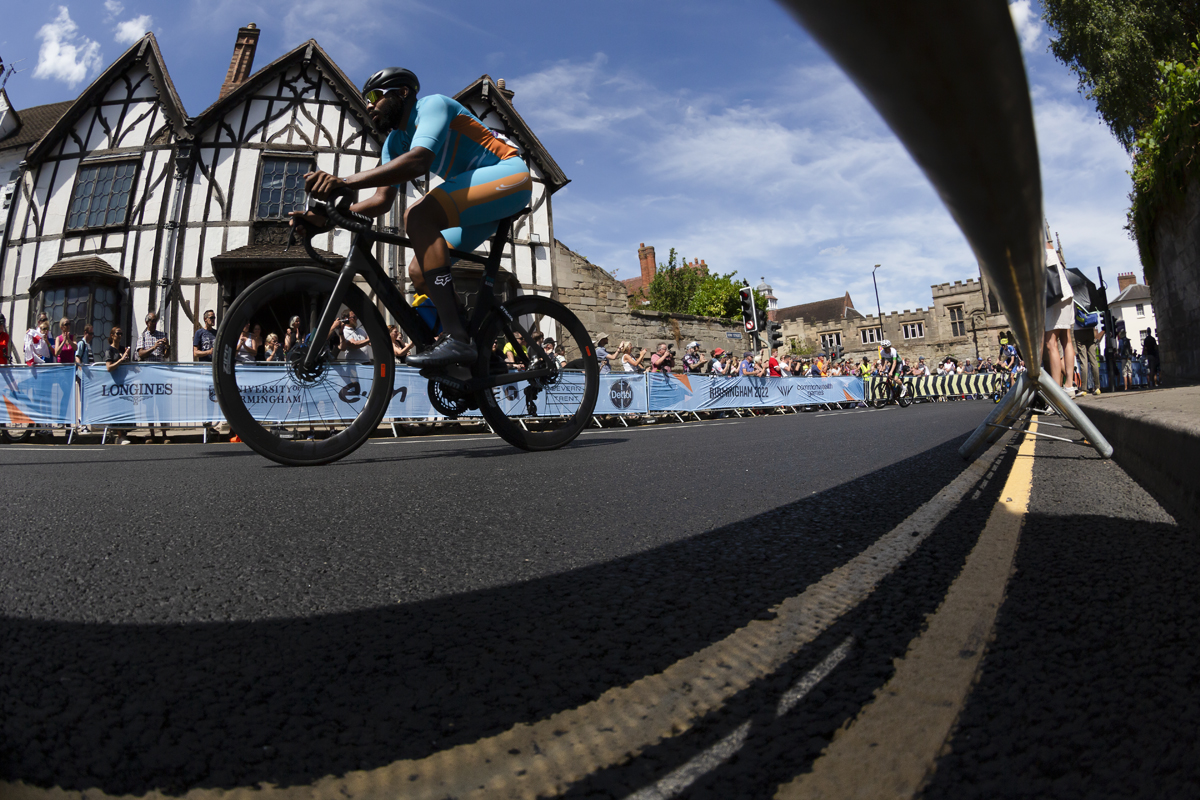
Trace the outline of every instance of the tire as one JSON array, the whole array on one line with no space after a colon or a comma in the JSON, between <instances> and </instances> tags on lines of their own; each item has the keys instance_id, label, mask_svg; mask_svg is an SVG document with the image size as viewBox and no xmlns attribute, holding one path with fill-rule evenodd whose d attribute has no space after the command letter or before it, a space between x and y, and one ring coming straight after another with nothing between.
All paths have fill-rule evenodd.
<instances>
[{"instance_id":1,"label":"tire","mask_svg":"<svg viewBox=\"0 0 1200 800\"><path fill-rule=\"evenodd\" d=\"M276 271L255 282L240 295L225 314L217 333L213 366L216 397L233 432L256 452L278 463L291 466L311 466L329 463L345 457L363 444L380 424L392 395L394 360L390 337L379 314L363 292L351 284L342 303L344 308L355 312L370 341L372 360L357 364L323 355L312 375L298 371L306 348L313 343L323 346L327 337L311 334L336 282L337 274L322 269L303 267ZM305 340L286 355L283 364L239 363L235 357L240 334L246 322L267 320L281 334L292 314L299 315ZM364 393L362 383L371 383Z\"/></svg>"},{"instance_id":2,"label":"tire","mask_svg":"<svg viewBox=\"0 0 1200 800\"><path fill-rule=\"evenodd\" d=\"M888 399L886 382L876 378L872 380L872 387L870 404L877 409L882 409L887 405Z\"/></svg>"},{"instance_id":3,"label":"tire","mask_svg":"<svg viewBox=\"0 0 1200 800\"><path fill-rule=\"evenodd\" d=\"M599 392L599 367L590 335L576 316L562 304L541 296L525 295L505 303L504 308L519 325L531 333L538 328L566 349L567 367L556 370L553 376L534 385L523 383L508 384L479 392L476 397L481 413L496 434L512 445L528 451L542 451L556 449L570 443L590 423ZM491 355L491 343L501 339L513 343L512 325L502 313L492 312L482 324L477 339L480 346L479 358L472 371L475 379L492 375L496 367ZM535 404L536 414L529 414L531 399Z\"/></svg>"},{"instance_id":4,"label":"tire","mask_svg":"<svg viewBox=\"0 0 1200 800\"><path fill-rule=\"evenodd\" d=\"M4 425L0 425L0 438L6 443L17 443L25 441L30 438L34 431L34 424L28 424L24 425L18 424L8 424Z\"/></svg>"}]
</instances>

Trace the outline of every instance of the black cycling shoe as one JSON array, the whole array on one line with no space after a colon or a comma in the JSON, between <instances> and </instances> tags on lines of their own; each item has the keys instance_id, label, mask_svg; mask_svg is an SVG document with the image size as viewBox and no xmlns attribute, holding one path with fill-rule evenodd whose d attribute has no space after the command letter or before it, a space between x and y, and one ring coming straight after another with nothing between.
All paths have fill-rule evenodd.
<instances>
[{"instance_id":1,"label":"black cycling shoe","mask_svg":"<svg viewBox=\"0 0 1200 800\"><path fill-rule=\"evenodd\" d=\"M461 341L447 335L430 350L408 356L406 364L421 369L433 367L444 367L456 365L468 365L474 362L477 357L477 350L471 343Z\"/></svg>"}]
</instances>

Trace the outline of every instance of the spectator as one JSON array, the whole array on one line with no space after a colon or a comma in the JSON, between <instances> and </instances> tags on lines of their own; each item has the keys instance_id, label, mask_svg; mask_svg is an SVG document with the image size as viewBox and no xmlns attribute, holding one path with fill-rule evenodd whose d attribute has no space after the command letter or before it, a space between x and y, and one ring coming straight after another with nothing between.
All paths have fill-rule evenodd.
<instances>
[{"instance_id":1,"label":"spectator","mask_svg":"<svg viewBox=\"0 0 1200 800\"><path fill-rule=\"evenodd\" d=\"M753 377L756 373L756 369L753 360L753 353L748 351L743 353L743 357L737 368L737 375L741 377Z\"/></svg>"},{"instance_id":2,"label":"spectator","mask_svg":"<svg viewBox=\"0 0 1200 800\"><path fill-rule=\"evenodd\" d=\"M264 346L264 361L269 362L283 362L283 346L279 339L278 335L273 332L267 335Z\"/></svg>"},{"instance_id":3,"label":"spectator","mask_svg":"<svg viewBox=\"0 0 1200 800\"><path fill-rule=\"evenodd\" d=\"M50 324L46 313L39 314L36 327L29 329L25 337L24 351L26 356L26 365L33 365L47 363L51 361L50 334Z\"/></svg>"},{"instance_id":4,"label":"spectator","mask_svg":"<svg viewBox=\"0 0 1200 800\"><path fill-rule=\"evenodd\" d=\"M1047 264L1047 306L1045 310L1045 330L1043 342L1043 362L1047 366L1050 377L1071 396L1076 395L1073 366L1075 362L1074 346L1071 334L1075 323L1074 298L1064 267L1060 264ZM1053 283L1060 287L1057 298L1049 294L1049 287Z\"/></svg>"},{"instance_id":5,"label":"spectator","mask_svg":"<svg viewBox=\"0 0 1200 800\"><path fill-rule=\"evenodd\" d=\"M565 345L557 345L554 350L554 353L560 369L566 367L567 363Z\"/></svg>"},{"instance_id":6,"label":"spectator","mask_svg":"<svg viewBox=\"0 0 1200 800\"><path fill-rule=\"evenodd\" d=\"M196 331L193 338L193 357L196 362L212 362L215 343L215 311L207 310L202 314L203 326Z\"/></svg>"},{"instance_id":7,"label":"spectator","mask_svg":"<svg viewBox=\"0 0 1200 800\"><path fill-rule=\"evenodd\" d=\"M1135 353L1124 329L1123 325L1119 330L1117 353L1120 361L1125 391L1130 391L1132 382L1132 364Z\"/></svg>"},{"instance_id":8,"label":"spectator","mask_svg":"<svg viewBox=\"0 0 1200 800\"><path fill-rule=\"evenodd\" d=\"M693 341L688 344L685 353L683 360L684 368L687 373L694 374L700 374L704 361L701 354L699 341Z\"/></svg>"},{"instance_id":9,"label":"spectator","mask_svg":"<svg viewBox=\"0 0 1200 800\"><path fill-rule=\"evenodd\" d=\"M404 362L413 345L411 340L405 343L400 329L397 325L393 324L388 326L392 349L395 359L400 362Z\"/></svg>"},{"instance_id":10,"label":"spectator","mask_svg":"<svg viewBox=\"0 0 1200 800\"><path fill-rule=\"evenodd\" d=\"M708 373L712 375L723 376L727 375L727 355L723 348L715 348L708 365Z\"/></svg>"},{"instance_id":11,"label":"spectator","mask_svg":"<svg viewBox=\"0 0 1200 800\"><path fill-rule=\"evenodd\" d=\"M619 345L618 350L623 368L626 373L636 373L644 371L643 362L647 355L647 351L644 347L639 349L639 354L636 359L632 355L632 343L629 341L622 341Z\"/></svg>"},{"instance_id":12,"label":"spectator","mask_svg":"<svg viewBox=\"0 0 1200 800\"><path fill-rule=\"evenodd\" d=\"M168 344L167 338L165 333L157 331L156 327L158 320L156 313L150 310L145 317L146 327L139 338L137 349L137 360L148 362L162 362L166 356ZM151 428L151 442L154 438L153 428Z\"/></svg>"},{"instance_id":13,"label":"spectator","mask_svg":"<svg viewBox=\"0 0 1200 800\"><path fill-rule=\"evenodd\" d=\"M512 365L516 368L524 369L524 364L517 364L516 357L516 349L511 342L505 342L503 349L503 355L506 362ZM525 343L523 335L519 332L514 332L513 336L517 344L524 349Z\"/></svg>"},{"instance_id":14,"label":"spectator","mask_svg":"<svg viewBox=\"0 0 1200 800\"><path fill-rule=\"evenodd\" d=\"M6 366L19 361L18 357L13 343L7 328L6 318L0 313L0 365Z\"/></svg>"},{"instance_id":15,"label":"spectator","mask_svg":"<svg viewBox=\"0 0 1200 800\"><path fill-rule=\"evenodd\" d=\"M65 317L60 320L60 335L55 339L54 348L55 361L60 364L74 364L76 350L71 329L71 320Z\"/></svg>"},{"instance_id":16,"label":"spectator","mask_svg":"<svg viewBox=\"0 0 1200 800\"><path fill-rule=\"evenodd\" d=\"M131 350L128 346L121 350L123 342L123 330L119 327L115 327L110 330L105 359L108 372L113 372L118 367L130 361ZM127 431L122 430L115 433L118 437L118 444L125 445L132 444L127 435Z\"/></svg>"},{"instance_id":17,"label":"spectator","mask_svg":"<svg viewBox=\"0 0 1200 800\"><path fill-rule=\"evenodd\" d=\"M929 371L925 361L925 357L918 357L918 361L912 372L913 377L925 377L929 375Z\"/></svg>"},{"instance_id":18,"label":"spectator","mask_svg":"<svg viewBox=\"0 0 1200 800\"><path fill-rule=\"evenodd\" d=\"M655 352L651 357L650 372L670 373L674 365L674 354L670 349L668 344L664 342L660 342L657 347Z\"/></svg>"},{"instance_id":19,"label":"spectator","mask_svg":"<svg viewBox=\"0 0 1200 800\"><path fill-rule=\"evenodd\" d=\"M782 373L780 369L780 363L778 359L778 348L771 348L765 363L766 369L766 375L770 377L781 377Z\"/></svg>"},{"instance_id":20,"label":"spectator","mask_svg":"<svg viewBox=\"0 0 1200 800\"><path fill-rule=\"evenodd\" d=\"M84 326L83 334L76 346L76 363L82 365L88 365L94 362L95 356L92 344L94 336L94 331L93 326L89 324Z\"/></svg>"},{"instance_id":21,"label":"spectator","mask_svg":"<svg viewBox=\"0 0 1200 800\"><path fill-rule=\"evenodd\" d=\"M601 375L611 372L611 362L619 359L618 354L609 354L607 349L608 337L607 333L600 333L595 342L595 346L596 356L600 366Z\"/></svg>"},{"instance_id":22,"label":"spectator","mask_svg":"<svg viewBox=\"0 0 1200 800\"><path fill-rule=\"evenodd\" d=\"M343 343L343 350L346 355L345 360L350 362L363 363L371 361L373 357L368 336L354 312L348 310L343 317L342 337Z\"/></svg>"},{"instance_id":23,"label":"spectator","mask_svg":"<svg viewBox=\"0 0 1200 800\"><path fill-rule=\"evenodd\" d=\"M254 337L254 333L251 330L251 326L248 321L244 326L239 338L236 353L236 360L240 363L251 363L256 362L259 343Z\"/></svg>"},{"instance_id":24,"label":"spectator","mask_svg":"<svg viewBox=\"0 0 1200 800\"><path fill-rule=\"evenodd\" d=\"M1143 355L1146 361L1148 384L1151 388L1160 385L1160 360L1158 344L1156 339L1152 334L1148 334L1143 341ZM1098 393L1098 381L1097 383L1097 395Z\"/></svg>"},{"instance_id":25,"label":"spectator","mask_svg":"<svg viewBox=\"0 0 1200 800\"><path fill-rule=\"evenodd\" d=\"M865 378L871 375L871 365L868 357L864 356L858 370L860 374L860 377Z\"/></svg>"},{"instance_id":26,"label":"spectator","mask_svg":"<svg viewBox=\"0 0 1200 800\"><path fill-rule=\"evenodd\" d=\"M297 315L293 315L289 321L284 340L284 349L285 353L292 352L290 351L304 340L300 332L301 318Z\"/></svg>"}]
</instances>

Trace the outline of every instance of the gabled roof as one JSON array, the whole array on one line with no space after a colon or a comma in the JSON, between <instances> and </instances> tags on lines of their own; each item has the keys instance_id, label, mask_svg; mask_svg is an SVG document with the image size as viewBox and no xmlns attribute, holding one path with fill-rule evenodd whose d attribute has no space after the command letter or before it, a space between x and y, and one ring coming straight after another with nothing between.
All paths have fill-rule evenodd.
<instances>
[{"instance_id":1,"label":"gabled roof","mask_svg":"<svg viewBox=\"0 0 1200 800\"><path fill-rule=\"evenodd\" d=\"M112 84L133 64L143 60L149 73L165 115L177 138L186 139L189 135L186 126L186 115L181 101L170 78L153 33L148 32L116 60L89 85L66 109L52 126L30 151L26 159L32 165L43 158L85 112L102 99Z\"/></svg>"},{"instance_id":2,"label":"gabled roof","mask_svg":"<svg viewBox=\"0 0 1200 800\"><path fill-rule=\"evenodd\" d=\"M1149 287L1143 284L1132 284L1122 291L1111 303L1133 302L1151 300L1151 293Z\"/></svg>"},{"instance_id":3,"label":"gabled roof","mask_svg":"<svg viewBox=\"0 0 1200 800\"><path fill-rule=\"evenodd\" d=\"M505 123L508 131L517 141L526 154L533 158L541 169L552 193L571 182L510 102L510 92L498 88L490 75L485 74L453 97L461 103L466 99L481 99L492 107Z\"/></svg>"},{"instance_id":4,"label":"gabled roof","mask_svg":"<svg viewBox=\"0 0 1200 800\"><path fill-rule=\"evenodd\" d=\"M310 39L271 62L254 73L243 83L223 98L218 99L191 122L190 130L196 138L223 117L228 110L243 102L280 73L296 63L312 63L318 71L327 81L368 133L378 142L383 141L376 131L368 113L366 104L356 86L334 62L314 39Z\"/></svg>"},{"instance_id":5,"label":"gabled roof","mask_svg":"<svg viewBox=\"0 0 1200 800\"><path fill-rule=\"evenodd\" d=\"M847 315L847 309L853 310L853 304L848 291L844 296L820 301L777 309L776 314L776 319L782 322L803 318L807 324L823 321L845 319Z\"/></svg>"},{"instance_id":6,"label":"gabled roof","mask_svg":"<svg viewBox=\"0 0 1200 800\"><path fill-rule=\"evenodd\" d=\"M17 122L17 127L10 135L0 140L0 151L22 148L27 148L39 140L61 117L66 110L72 105L73 101L65 101L56 103L41 105L19 110L9 107Z\"/></svg>"}]
</instances>

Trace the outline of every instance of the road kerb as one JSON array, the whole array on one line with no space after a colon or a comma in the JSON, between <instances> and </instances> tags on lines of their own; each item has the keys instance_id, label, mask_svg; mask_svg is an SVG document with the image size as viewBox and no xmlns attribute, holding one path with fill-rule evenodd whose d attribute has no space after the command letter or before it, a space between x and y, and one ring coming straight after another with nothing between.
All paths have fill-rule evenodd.
<instances>
[{"instance_id":1,"label":"road kerb","mask_svg":"<svg viewBox=\"0 0 1200 800\"><path fill-rule=\"evenodd\" d=\"M818 798L897 800L915 797L932 775L937 760L970 693L1008 583L1030 496L1035 437L1027 436L1020 447L1016 461L979 539L937 610L928 618L926 630L912 642L905 656L897 662L894 676L848 726L839 731L808 771L779 789L776 800L814 800Z\"/></svg>"}]
</instances>

